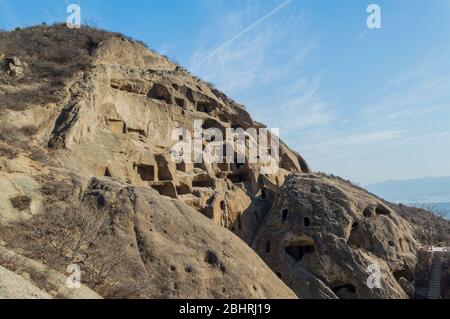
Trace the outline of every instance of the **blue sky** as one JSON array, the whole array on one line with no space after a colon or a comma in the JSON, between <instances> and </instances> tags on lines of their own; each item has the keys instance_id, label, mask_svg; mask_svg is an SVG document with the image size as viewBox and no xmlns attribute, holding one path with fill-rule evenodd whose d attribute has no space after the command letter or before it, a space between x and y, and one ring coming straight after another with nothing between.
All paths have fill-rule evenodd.
<instances>
[{"instance_id":1,"label":"blue sky","mask_svg":"<svg viewBox=\"0 0 450 319\"><path fill-rule=\"evenodd\" d=\"M290 0L127 0L80 0L83 21L107 29L120 32L144 41L151 47L175 60L196 74L213 83L237 101L247 106L254 118L272 127L280 128L281 137L304 156L314 169L340 175L362 184L366 184L391 179L407 179L428 176L450 176L450 0ZM66 20L66 6L78 0L0 0L0 28L5 29ZM369 30L366 25L366 7L373 2L381 6L382 13L382 30ZM255 23L277 8L281 8L256 25Z\"/></svg>"}]
</instances>

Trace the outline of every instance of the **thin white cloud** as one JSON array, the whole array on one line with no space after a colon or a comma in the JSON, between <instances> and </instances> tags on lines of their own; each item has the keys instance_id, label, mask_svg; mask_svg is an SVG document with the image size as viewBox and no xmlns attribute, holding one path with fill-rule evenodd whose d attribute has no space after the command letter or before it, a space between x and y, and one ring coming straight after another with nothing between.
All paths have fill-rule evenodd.
<instances>
[{"instance_id":1,"label":"thin white cloud","mask_svg":"<svg viewBox=\"0 0 450 319\"><path fill-rule=\"evenodd\" d=\"M439 56L431 57L426 61L388 81L386 87L380 91L380 98L362 108L361 114L364 120L375 125L382 123L385 125L404 125L409 126L414 118L420 120L423 115L441 111L446 107L450 107L450 54L447 52Z\"/></svg>"},{"instance_id":2,"label":"thin white cloud","mask_svg":"<svg viewBox=\"0 0 450 319\"><path fill-rule=\"evenodd\" d=\"M397 76L386 84L390 87L395 86L401 85L409 80L419 77L417 76L422 76L437 66L444 63L449 60L450 54L450 46L447 51L449 53L445 53L440 56L430 56L423 62L416 67L401 74Z\"/></svg>"},{"instance_id":3,"label":"thin white cloud","mask_svg":"<svg viewBox=\"0 0 450 319\"><path fill-rule=\"evenodd\" d=\"M435 173L438 169L433 166L423 165L428 154L439 154L444 157L449 155L446 145L450 134L448 130L448 120L450 113L450 54L444 53L427 59L402 73L392 77L392 81L387 81L385 87L378 88L380 98L360 107L361 111L349 113L341 124L331 130L321 130L304 137L308 142L302 144L303 154L316 166L336 169L335 173L347 175L360 180L398 178ZM449 166L440 165L441 174L450 174ZM407 153L414 153L417 155L408 157ZM441 160L438 157L433 159L437 162Z\"/></svg>"},{"instance_id":4,"label":"thin white cloud","mask_svg":"<svg viewBox=\"0 0 450 319\"><path fill-rule=\"evenodd\" d=\"M344 102L351 105L350 109L338 101L330 100L322 91L321 82L327 70L306 71L310 56L321 45L307 27L306 18L293 2L291 7L254 28L219 50L207 61L203 60L210 52L208 44L228 40L255 19L258 2L246 2L253 5L238 12L222 13L217 18L217 24L213 19L205 33L205 40L192 57L191 64L194 68L194 72L214 83L233 98L246 105L253 117L271 127L278 127L282 138L309 161L313 169L329 169L346 176L358 176L361 181L378 178L387 178L411 174L419 168L426 170L418 159L412 158L403 163L398 162L408 157L403 152L416 151L419 146L428 152L439 143L439 139L447 138L446 128L438 123L440 118L448 118L450 111L450 62L448 53L427 58L402 73L386 79L386 84L374 88L375 98L369 103L355 106L351 100ZM395 161L398 166L396 171L391 164ZM378 171L371 171L369 167L376 167Z\"/></svg>"},{"instance_id":5,"label":"thin white cloud","mask_svg":"<svg viewBox=\"0 0 450 319\"><path fill-rule=\"evenodd\" d=\"M268 19L288 5L294 0L286 0L281 4L259 19L241 31L230 39L226 41L218 47L210 52L209 54L200 61L199 62L200 64L213 57L219 53L222 50L240 38L263 22Z\"/></svg>"},{"instance_id":6,"label":"thin white cloud","mask_svg":"<svg viewBox=\"0 0 450 319\"><path fill-rule=\"evenodd\" d=\"M399 138L404 135L405 132L398 130L380 130L382 131L362 132L351 134L345 132L336 132L333 134L320 134L320 140L313 144L309 143L305 145L304 150L310 154L312 158L320 158L329 161L354 157L359 152L366 154L369 149L373 151L382 145L386 145Z\"/></svg>"},{"instance_id":7,"label":"thin white cloud","mask_svg":"<svg viewBox=\"0 0 450 319\"><path fill-rule=\"evenodd\" d=\"M303 69L309 56L316 46L316 39L305 32L306 26L304 14L295 5L268 20L264 24L260 24L225 46L220 46L220 50L215 50L215 56L207 60L203 58L208 51L200 47L194 55L191 62L194 72L212 82L232 97L245 104L256 119L272 127L280 128L282 136L299 134L300 129L328 124L333 116L326 103L320 96L320 73L314 77L306 76ZM226 28L222 30L221 26L245 25L245 21L255 14L255 6L251 6L244 10L229 13L221 16L221 23L209 26L209 32L205 38L205 42L210 42L214 38L219 38L231 32ZM291 2L283 2L285 6ZM257 6L257 2L252 2Z\"/></svg>"}]
</instances>

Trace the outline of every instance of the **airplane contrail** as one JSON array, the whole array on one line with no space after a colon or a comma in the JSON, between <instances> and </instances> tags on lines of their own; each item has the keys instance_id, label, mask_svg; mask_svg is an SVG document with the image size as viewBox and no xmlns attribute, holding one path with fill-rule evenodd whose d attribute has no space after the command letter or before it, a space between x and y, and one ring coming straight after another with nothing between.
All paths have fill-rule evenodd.
<instances>
[{"instance_id":1,"label":"airplane contrail","mask_svg":"<svg viewBox=\"0 0 450 319\"><path fill-rule=\"evenodd\" d=\"M199 63L197 64L200 64L204 62L212 57L222 50L224 48L254 28L258 25L263 22L294 1L295 0L287 0L267 14L237 34L212 51Z\"/></svg>"}]
</instances>

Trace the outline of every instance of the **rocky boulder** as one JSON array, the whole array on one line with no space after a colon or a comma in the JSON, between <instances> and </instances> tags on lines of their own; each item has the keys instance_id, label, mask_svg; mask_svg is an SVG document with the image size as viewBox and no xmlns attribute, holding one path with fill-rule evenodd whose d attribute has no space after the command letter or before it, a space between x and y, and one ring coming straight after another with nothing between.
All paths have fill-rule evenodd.
<instances>
[{"instance_id":1,"label":"rocky boulder","mask_svg":"<svg viewBox=\"0 0 450 319\"><path fill-rule=\"evenodd\" d=\"M4 68L7 74L12 77L16 79L24 78L25 74L24 68L25 66L18 57L14 56L5 58L3 53L3 58L0 54L0 62L3 62Z\"/></svg>"},{"instance_id":2,"label":"rocky boulder","mask_svg":"<svg viewBox=\"0 0 450 319\"><path fill-rule=\"evenodd\" d=\"M376 198L364 191L340 179L311 174L292 174L286 181L266 220L259 230L253 246L267 263L299 297L312 298L407 298L410 293L410 288L416 261L416 243L412 235L413 231L409 224ZM381 287L369 287L368 278L379 269L381 276Z\"/></svg>"},{"instance_id":3,"label":"rocky boulder","mask_svg":"<svg viewBox=\"0 0 450 319\"><path fill-rule=\"evenodd\" d=\"M105 180L93 179L84 196L84 202L100 204L109 214L110 231L107 235L127 253L128 259L133 261L139 278L151 277L151 285L143 290L141 297L152 298L296 298L295 294L280 280L248 246L237 237L225 229L218 226L212 221L180 201L162 197L154 190L123 185ZM121 280L132 280L132 278L122 278Z\"/></svg>"}]
</instances>

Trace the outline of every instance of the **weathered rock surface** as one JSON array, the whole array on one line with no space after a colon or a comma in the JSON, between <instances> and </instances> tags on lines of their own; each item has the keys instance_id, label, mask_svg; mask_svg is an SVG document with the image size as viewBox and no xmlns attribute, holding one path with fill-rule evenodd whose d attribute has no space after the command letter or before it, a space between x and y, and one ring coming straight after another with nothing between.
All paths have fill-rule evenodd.
<instances>
[{"instance_id":1,"label":"weathered rock surface","mask_svg":"<svg viewBox=\"0 0 450 319\"><path fill-rule=\"evenodd\" d=\"M0 264L8 267L8 271L16 276L20 274L22 279L30 286L36 286L42 293L36 298L81 299L103 299L100 295L83 284L74 289L67 286L67 277L61 273L48 266L36 261L23 256L16 252L9 250L2 246L0 246ZM14 277L10 277L12 285L14 282ZM7 286L4 291L9 292L9 290ZM20 297L11 297L14 298L22 298ZM29 298L24 296L23 298Z\"/></svg>"},{"instance_id":2,"label":"weathered rock surface","mask_svg":"<svg viewBox=\"0 0 450 319\"><path fill-rule=\"evenodd\" d=\"M180 201L160 196L156 191L150 189L123 185L106 180L93 179L84 195L84 202L99 203L110 215L111 238L104 240L111 240L121 246L121 250L127 252L127 259L134 261L138 274L137 278L145 278L151 275L151 284L137 297L154 298L296 298L295 294L284 284L275 275L254 252L251 248L234 235ZM124 281L134 279L130 278L120 278Z\"/></svg>"},{"instance_id":3,"label":"weathered rock surface","mask_svg":"<svg viewBox=\"0 0 450 319\"><path fill-rule=\"evenodd\" d=\"M0 299L52 299L51 295L41 290L22 277L0 266Z\"/></svg>"},{"instance_id":4,"label":"weathered rock surface","mask_svg":"<svg viewBox=\"0 0 450 319\"><path fill-rule=\"evenodd\" d=\"M416 245L410 225L378 199L340 179L311 174L292 174L286 181L267 219L258 231L254 246L267 263L300 297L309 298L329 297L335 295L341 298L407 298L407 293L403 290L399 281L406 287L406 280L412 281L416 260ZM367 284L371 265L376 265L381 271L381 289L370 289Z\"/></svg>"}]
</instances>

